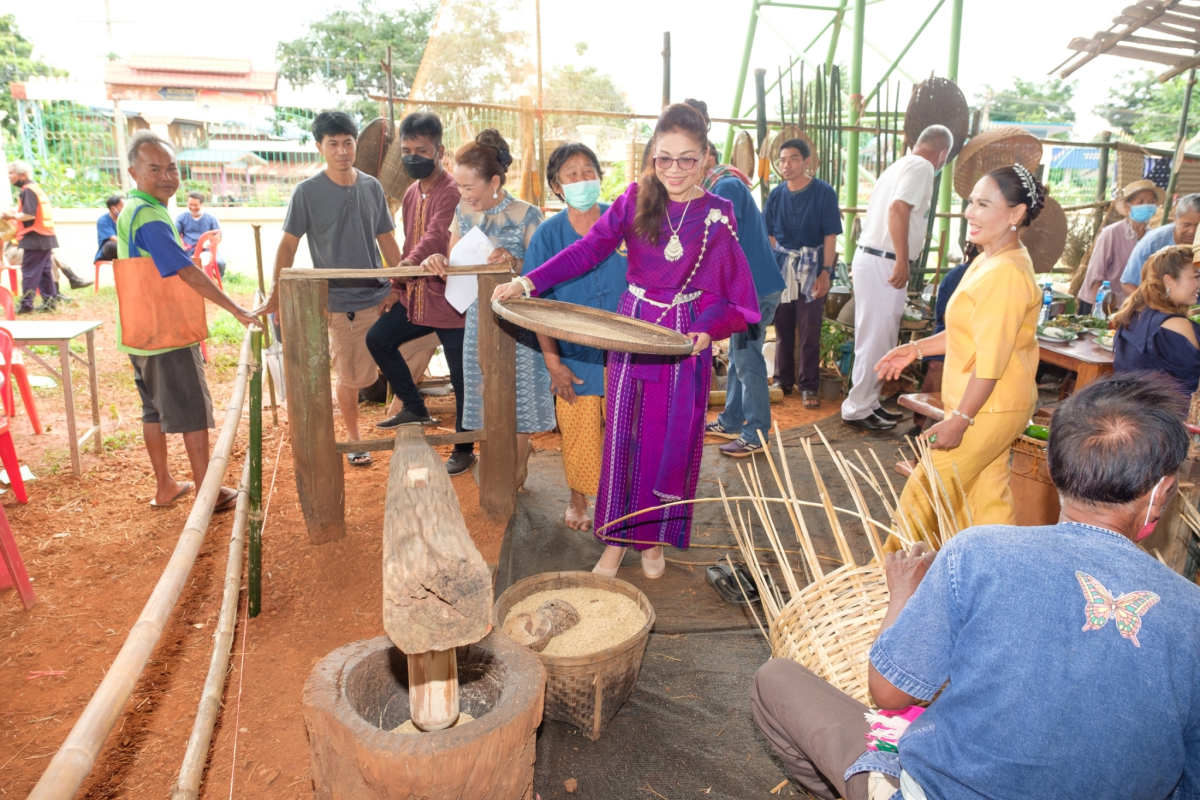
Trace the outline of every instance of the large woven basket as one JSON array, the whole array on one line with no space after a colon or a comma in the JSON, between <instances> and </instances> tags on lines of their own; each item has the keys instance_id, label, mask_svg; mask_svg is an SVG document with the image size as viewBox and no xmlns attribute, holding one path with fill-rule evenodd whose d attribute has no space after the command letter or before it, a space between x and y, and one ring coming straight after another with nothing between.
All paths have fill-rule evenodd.
<instances>
[{"instance_id":1,"label":"large woven basket","mask_svg":"<svg viewBox=\"0 0 1200 800\"><path fill-rule=\"evenodd\" d=\"M883 567L874 561L864 566L846 565L807 586L785 606L770 628L771 655L795 660L835 687L864 704L871 705L868 688L868 655L888 607L889 597Z\"/></svg>"},{"instance_id":2,"label":"large woven basket","mask_svg":"<svg viewBox=\"0 0 1200 800\"><path fill-rule=\"evenodd\" d=\"M357 141L354 167L360 171L378 179L385 157L392 139L387 132L388 121L383 118L376 118L368 123L363 129Z\"/></svg>"},{"instance_id":3,"label":"large woven basket","mask_svg":"<svg viewBox=\"0 0 1200 800\"><path fill-rule=\"evenodd\" d=\"M1034 136L1018 126L1002 126L984 131L971 138L961 152L954 168L954 187L959 196L966 199L981 176L994 169L1020 163L1032 172L1036 172L1042 158L1042 145Z\"/></svg>"},{"instance_id":4,"label":"large woven basket","mask_svg":"<svg viewBox=\"0 0 1200 800\"><path fill-rule=\"evenodd\" d=\"M1046 204L1034 222L1022 231L1021 240L1029 252L1035 273L1043 273L1051 271L1062 255L1067 241L1068 225L1066 215L1060 204L1051 197L1047 197Z\"/></svg>"},{"instance_id":5,"label":"large woven basket","mask_svg":"<svg viewBox=\"0 0 1200 800\"><path fill-rule=\"evenodd\" d=\"M655 618L654 610L645 594L628 582L588 572L552 572L535 575L512 584L497 600L495 606L496 625L501 628L512 606L535 593L548 590L570 588L597 588L624 595L635 600L647 617L645 625L636 634L619 645L587 655L570 657L538 655L547 671L544 717L577 726L589 739L595 740L631 694L636 683Z\"/></svg>"},{"instance_id":6,"label":"large woven basket","mask_svg":"<svg viewBox=\"0 0 1200 800\"><path fill-rule=\"evenodd\" d=\"M919 136L928 126L938 124L947 127L953 135L955 141L948 158L953 159L963 148L969 131L970 113L966 99L955 82L946 78L931 76L915 88L906 109L904 126L906 147L914 147Z\"/></svg>"},{"instance_id":7,"label":"large woven basket","mask_svg":"<svg viewBox=\"0 0 1200 800\"><path fill-rule=\"evenodd\" d=\"M756 163L756 155L753 141L748 133L744 130L739 132L735 138L733 150L730 163L752 179L757 172Z\"/></svg>"},{"instance_id":8,"label":"large woven basket","mask_svg":"<svg viewBox=\"0 0 1200 800\"><path fill-rule=\"evenodd\" d=\"M810 159L809 170L810 174L816 174L819 168L820 160L815 144L803 130L796 126L788 124L784 126L775 136L764 141L765 146L769 141L769 147L766 156L771 166L776 175L782 177L778 167L781 148L784 142L795 139L803 140L810 148Z\"/></svg>"},{"instance_id":9,"label":"large woven basket","mask_svg":"<svg viewBox=\"0 0 1200 800\"><path fill-rule=\"evenodd\" d=\"M402 200L406 191L413 181L403 167L402 156L402 148L398 146L388 148L381 165L380 171L377 177L382 185L386 195L397 200Z\"/></svg>"}]
</instances>

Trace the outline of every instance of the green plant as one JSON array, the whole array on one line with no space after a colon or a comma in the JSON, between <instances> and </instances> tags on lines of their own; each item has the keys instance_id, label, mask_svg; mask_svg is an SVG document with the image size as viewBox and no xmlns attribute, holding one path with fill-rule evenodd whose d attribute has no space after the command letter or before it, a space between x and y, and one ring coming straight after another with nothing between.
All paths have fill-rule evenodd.
<instances>
[{"instance_id":1,"label":"green plant","mask_svg":"<svg viewBox=\"0 0 1200 800\"><path fill-rule=\"evenodd\" d=\"M606 202L611 202L624 192L628 185L625 177L626 167L625 162L616 162L611 165L602 179L601 188L601 199Z\"/></svg>"},{"instance_id":2,"label":"green plant","mask_svg":"<svg viewBox=\"0 0 1200 800\"><path fill-rule=\"evenodd\" d=\"M245 333L245 327L231 316L228 312L221 310L209 321L209 341L214 344L230 344L237 345L241 343Z\"/></svg>"},{"instance_id":3,"label":"green plant","mask_svg":"<svg viewBox=\"0 0 1200 800\"><path fill-rule=\"evenodd\" d=\"M834 320L823 319L819 347L820 367L822 371L840 378L843 377L838 363L841 357L841 349L845 343L853 341L853 332Z\"/></svg>"}]
</instances>

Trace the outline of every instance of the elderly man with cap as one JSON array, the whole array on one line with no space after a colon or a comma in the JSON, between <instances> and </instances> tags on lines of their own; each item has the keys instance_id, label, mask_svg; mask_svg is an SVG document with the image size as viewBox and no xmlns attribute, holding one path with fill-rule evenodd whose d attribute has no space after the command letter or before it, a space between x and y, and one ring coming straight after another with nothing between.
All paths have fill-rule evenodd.
<instances>
[{"instance_id":1,"label":"elderly man with cap","mask_svg":"<svg viewBox=\"0 0 1200 800\"><path fill-rule=\"evenodd\" d=\"M1048 445L1049 472L1063 504L1057 524L1035 527L984 525L959 532L935 555L918 545L886 557L887 609L869 656L867 686L876 708L896 712L891 730L874 728L882 716L790 659L776 657L759 669L751 692L752 716L794 781L818 798L936 798L1014 800L1032 798L1152 800L1200 797L1200 589L1136 544L1151 534L1177 492L1176 472L1187 455L1186 400L1163 378L1143 373L1094 381L1062 403L1054 414Z\"/></svg>"},{"instance_id":2,"label":"elderly man with cap","mask_svg":"<svg viewBox=\"0 0 1200 800\"><path fill-rule=\"evenodd\" d=\"M1098 290L1104 281L1108 281L1112 292L1114 310L1120 307L1128 294L1119 281L1136 246L1147 233L1147 225L1166 198L1165 192L1149 180L1139 180L1128 185L1119 192L1113 203L1113 208L1123 218L1101 230L1095 240L1083 282L1077 295L1079 314L1090 314Z\"/></svg>"},{"instance_id":3,"label":"elderly man with cap","mask_svg":"<svg viewBox=\"0 0 1200 800\"><path fill-rule=\"evenodd\" d=\"M1160 250L1173 245L1188 246L1193 244L1197 229L1200 225L1200 193L1182 196L1176 203L1174 222L1149 231L1135 246L1120 278L1120 287L1123 298L1132 294L1141 282L1142 269L1149 257ZM1118 287L1114 284L1109 285L1115 292Z\"/></svg>"},{"instance_id":4,"label":"elderly man with cap","mask_svg":"<svg viewBox=\"0 0 1200 800\"><path fill-rule=\"evenodd\" d=\"M9 182L21 192L17 210L4 211L3 217L16 223L16 245L22 252L22 294L18 313L27 313L33 310L35 297L40 290L43 300L41 310L50 310L55 307L57 291L52 273L52 250L58 246L55 230L53 209L44 190L32 180L32 168L27 162L15 161L8 166Z\"/></svg>"}]
</instances>

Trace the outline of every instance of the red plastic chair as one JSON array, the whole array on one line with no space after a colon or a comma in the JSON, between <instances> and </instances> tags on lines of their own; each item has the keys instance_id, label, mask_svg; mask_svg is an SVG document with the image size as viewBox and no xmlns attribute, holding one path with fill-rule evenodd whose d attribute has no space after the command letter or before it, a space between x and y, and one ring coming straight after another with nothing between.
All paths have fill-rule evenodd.
<instances>
[{"instance_id":1,"label":"red plastic chair","mask_svg":"<svg viewBox=\"0 0 1200 800\"><path fill-rule=\"evenodd\" d=\"M94 293L98 294L100 287L100 274L102 266L107 266L111 268L113 262L105 260L99 260L94 262L94 268L95 272L94 281Z\"/></svg>"},{"instance_id":2,"label":"red plastic chair","mask_svg":"<svg viewBox=\"0 0 1200 800\"><path fill-rule=\"evenodd\" d=\"M28 502L28 498L20 472L20 467L13 439L9 428L7 416L0 423L0 460L8 474L10 484L19 502L24 504ZM10 332L4 328L0 328L0 357L3 357L3 376L6 387L11 381L13 338Z\"/></svg>"},{"instance_id":3,"label":"red plastic chair","mask_svg":"<svg viewBox=\"0 0 1200 800\"><path fill-rule=\"evenodd\" d=\"M21 393L23 402L36 435L43 433L27 371L21 353L18 351L12 354L11 370ZM4 383L0 391L6 416L15 417L15 400L12 389L12 383L6 374ZM15 320L13 295L6 289L0 286L0 307L3 311L5 320ZM5 362L9 361L6 355Z\"/></svg>"},{"instance_id":4,"label":"red plastic chair","mask_svg":"<svg viewBox=\"0 0 1200 800\"><path fill-rule=\"evenodd\" d=\"M197 242L193 254L193 258L204 272L223 290L223 285L217 260L218 245L221 232L217 230L204 233Z\"/></svg>"},{"instance_id":5,"label":"red plastic chair","mask_svg":"<svg viewBox=\"0 0 1200 800\"><path fill-rule=\"evenodd\" d=\"M0 589L15 588L26 610L30 609L38 602L11 529L2 508L0 508L0 559L4 568L0 570Z\"/></svg>"}]
</instances>

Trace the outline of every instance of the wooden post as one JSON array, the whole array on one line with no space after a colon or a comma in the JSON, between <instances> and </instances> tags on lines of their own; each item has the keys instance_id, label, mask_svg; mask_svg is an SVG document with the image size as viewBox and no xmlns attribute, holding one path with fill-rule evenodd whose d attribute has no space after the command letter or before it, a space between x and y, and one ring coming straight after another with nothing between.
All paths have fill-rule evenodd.
<instances>
[{"instance_id":1,"label":"wooden post","mask_svg":"<svg viewBox=\"0 0 1200 800\"><path fill-rule=\"evenodd\" d=\"M662 108L666 108L670 104L671 84L671 49L670 32L664 32L663 37L663 50L661 54L663 59L662 86Z\"/></svg>"},{"instance_id":2,"label":"wooden post","mask_svg":"<svg viewBox=\"0 0 1200 800\"><path fill-rule=\"evenodd\" d=\"M334 432L327 319L326 315L328 291L326 281L282 281L280 288L280 309L294 471L302 510L311 543L320 545L346 536L344 514L345 499L343 461L337 450Z\"/></svg>"},{"instance_id":3,"label":"wooden post","mask_svg":"<svg viewBox=\"0 0 1200 800\"><path fill-rule=\"evenodd\" d=\"M451 726L459 716L459 701L455 648L480 641L491 628L493 596L490 571L468 533L450 477L419 428L400 428L390 466L384 521L383 586L383 622L387 634L408 659L410 711L414 724L422 730L438 730Z\"/></svg>"},{"instance_id":4,"label":"wooden post","mask_svg":"<svg viewBox=\"0 0 1200 800\"><path fill-rule=\"evenodd\" d=\"M515 507L517 457L515 336L510 324L502 321L491 309L491 298L495 287L506 280L504 275L478 275L479 298L478 353L484 380L483 402L486 439L481 444L479 472L479 500L482 511L494 522L506 524Z\"/></svg>"},{"instance_id":5,"label":"wooden post","mask_svg":"<svg viewBox=\"0 0 1200 800\"><path fill-rule=\"evenodd\" d=\"M535 142L535 119L533 98L522 95L519 99L519 136L521 152L521 169L520 198L534 205L539 205L537 186L541 176L536 173L537 165Z\"/></svg>"}]
</instances>

